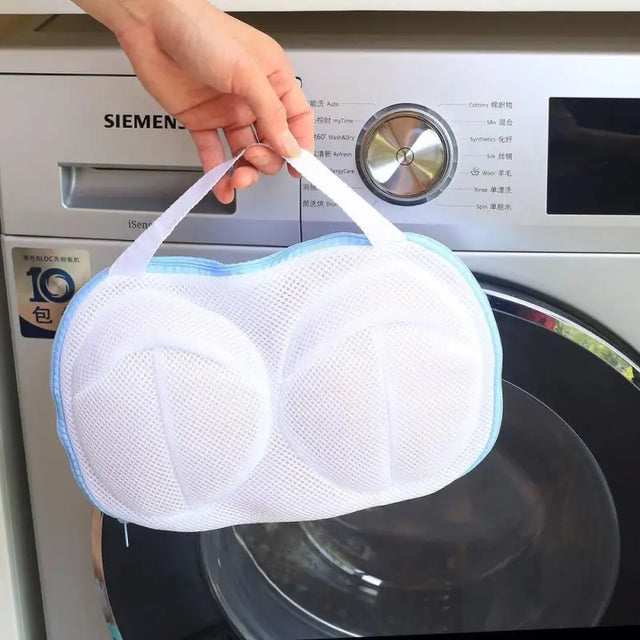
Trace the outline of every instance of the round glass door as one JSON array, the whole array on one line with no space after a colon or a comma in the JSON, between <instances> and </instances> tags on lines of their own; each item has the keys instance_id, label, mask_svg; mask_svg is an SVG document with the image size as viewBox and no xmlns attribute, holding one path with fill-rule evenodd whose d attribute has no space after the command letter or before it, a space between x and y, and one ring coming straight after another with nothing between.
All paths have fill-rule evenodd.
<instances>
[{"instance_id":1,"label":"round glass door","mask_svg":"<svg viewBox=\"0 0 640 640\"><path fill-rule=\"evenodd\" d=\"M106 516L94 521L94 554L111 620L124 640L151 637L166 640L217 638L240 640L281 640L382 635L640 624L637 596L640 591L640 519L635 488L640 438L640 374L632 359L582 322L548 304L485 283L503 342L504 418L499 438L490 456L464 477L432 496L323 521L243 526L199 534L173 534L129 526L129 548L124 542L122 525Z\"/></svg>"},{"instance_id":2,"label":"round glass door","mask_svg":"<svg viewBox=\"0 0 640 640\"><path fill-rule=\"evenodd\" d=\"M464 477L431 496L320 522L241 526L203 535L204 559L215 594L240 636L249 640L392 635L594 625L611 598L618 568L619 538L616 511L605 478L590 451L565 421L540 401L514 385L505 382L504 417L500 438L485 461Z\"/></svg>"}]
</instances>

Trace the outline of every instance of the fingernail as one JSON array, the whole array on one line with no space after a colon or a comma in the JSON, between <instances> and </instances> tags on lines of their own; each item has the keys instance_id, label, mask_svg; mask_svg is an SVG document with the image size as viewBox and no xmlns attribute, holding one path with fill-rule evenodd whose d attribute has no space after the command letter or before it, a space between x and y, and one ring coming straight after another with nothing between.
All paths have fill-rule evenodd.
<instances>
[{"instance_id":1,"label":"fingernail","mask_svg":"<svg viewBox=\"0 0 640 640\"><path fill-rule=\"evenodd\" d=\"M290 131L287 131L283 133L280 139L283 149L287 158L293 157L297 157L300 153L300 148L297 141Z\"/></svg>"}]
</instances>

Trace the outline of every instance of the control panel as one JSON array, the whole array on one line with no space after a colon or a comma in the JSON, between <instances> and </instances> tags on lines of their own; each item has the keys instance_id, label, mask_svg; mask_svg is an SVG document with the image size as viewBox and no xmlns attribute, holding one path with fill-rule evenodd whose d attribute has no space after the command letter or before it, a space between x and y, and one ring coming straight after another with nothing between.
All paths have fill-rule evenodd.
<instances>
[{"instance_id":1,"label":"control panel","mask_svg":"<svg viewBox=\"0 0 640 640\"><path fill-rule=\"evenodd\" d=\"M426 23L409 38L388 31L387 16L380 32L340 34L332 28L321 34L314 24L302 38L297 27L279 37L315 115L315 156L403 231L425 234L459 251L637 252L640 245L640 194L636 177L640 172L640 92L634 79L640 76L640 57L634 40L627 50L602 39L599 50L563 44L564 49L541 48L539 38L525 40L506 32L501 43L488 36L472 45L467 35L425 35ZM0 125L0 185L2 225L6 234L132 240L200 174L199 160L188 132L162 110L141 86L119 48L85 44L81 57L65 37L46 48L46 38L56 36L38 31L35 54L25 57L23 46L0 48L0 72L6 95ZM231 207L222 207L210 196L172 233L171 242L279 248L334 232L358 231L345 214L310 183L292 179L285 170L238 194Z\"/></svg>"},{"instance_id":2,"label":"control panel","mask_svg":"<svg viewBox=\"0 0 640 640\"><path fill-rule=\"evenodd\" d=\"M496 224L509 224L506 219L513 216L517 159L517 113L515 100L506 92L497 92L493 95L467 100L434 96L429 100L400 102L337 100L309 97L315 116L315 155L382 213L405 230L429 234L450 245L460 241L461 235L472 229L470 224L482 223L483 227L475 236L474 242L477 246ZM304 239L337 230L352 230L334 204L312 185L303 180L301 200ZM415 96L416 90L397 92Z\"/></svg>"},{"instance_id":3,"label":"control panel","mask_svg":"<svg viewBox=\"0 0 640 640\"><path fill-rule=\"evenodd\" d=\"M315 155L401 230L427 235L458 251L637 252L640 242L640 194L635 177L640 171L640 91L628 80L640 74L640 55L576 51L556 55L537 51L472 51L430 50L427 42L423 48L354 49L294 50L290 54L315 114ZM309 183L301 181L302 239L306 240L334 232L358 231L335 205Z\"/></svg>"}]
</instances>

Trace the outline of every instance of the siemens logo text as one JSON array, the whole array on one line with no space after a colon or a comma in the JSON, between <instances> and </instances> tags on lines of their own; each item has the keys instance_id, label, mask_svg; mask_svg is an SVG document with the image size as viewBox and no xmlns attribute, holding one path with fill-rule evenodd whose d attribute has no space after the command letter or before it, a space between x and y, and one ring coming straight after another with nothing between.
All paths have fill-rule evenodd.
<instances>
[{"instance_id":1,"label":"siemens logo text","mask_svg":"<svg viewBox=\"0 0 640 640\"><path fill-rule=\"evenodd\" d=\"M185 129L184 125L180 124L174 117L168 115L156 114L104 114L104 128L139 129Z\"/></svg>"}]
</instances>

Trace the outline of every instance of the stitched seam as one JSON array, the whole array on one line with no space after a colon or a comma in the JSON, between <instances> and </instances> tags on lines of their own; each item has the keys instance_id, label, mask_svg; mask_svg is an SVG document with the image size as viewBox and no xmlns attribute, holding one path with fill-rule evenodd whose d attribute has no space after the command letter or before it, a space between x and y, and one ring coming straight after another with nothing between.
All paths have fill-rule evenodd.
<instances>
[{"instance_id":1,"label":"stitched seam","mask_svg":"<svg viewBox=\"0 0 640 640\"><path fill-rule=\"evenodd\" d=\"M189 499L188 499L184 489L182 475L177 466L177 452L174 444L173 431L173 427L171 417L171 410L163 399L168 391L166 385L161 381L160 370L165 374L167 369L165 363L164 358L157 348L152 350L154 377L159 409L169 456L169 460L181 495L188 507L192 506Z\"/></svg>"},{"instance_id":2,"label":"stitched seam","mask_svg":"<svg viewBox=\"0 0 640 640\"><path fill-rule=\"evenodd\" d=\"M383 332L384 326L379 326L374 329L373 334L375 344L378 355L378 365L384 397L384 405L387 421L387 437L388 451L386 489L392 485L394 477L394 462L397 445L397 419L395 407L395 400L391 388L391 381L389 375L389 362L384 333Z\"/></svg>"}]
</instances>

